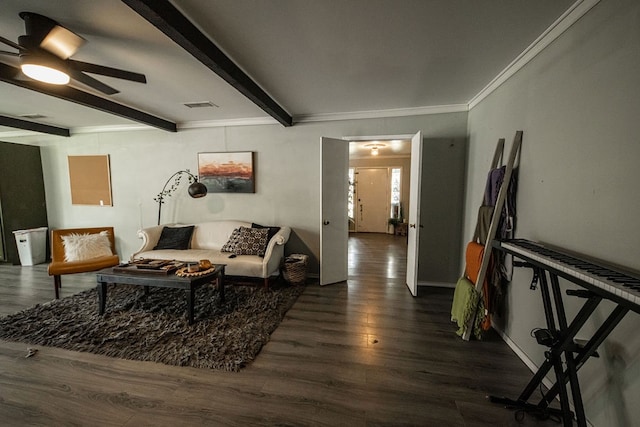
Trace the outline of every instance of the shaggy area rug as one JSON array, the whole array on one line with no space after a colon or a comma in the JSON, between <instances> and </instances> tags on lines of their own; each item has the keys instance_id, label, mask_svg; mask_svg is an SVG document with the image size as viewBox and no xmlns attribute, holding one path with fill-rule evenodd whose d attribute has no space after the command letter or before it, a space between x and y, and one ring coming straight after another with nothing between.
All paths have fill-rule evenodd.
<instances>
[{"instance_id":1,"label":"shaggy area rug","mask_svg":"<svg viewBox=\"0 0 640 427\"><path fill-rule=\"evenodd\" d=\"M95 288L72 296L33 307L0 319L0 338L35 345L50 346L133 360L150 361L173 365L238 371L254 359L303 290L303 286L278 286L268 289L245 286L225 286L226 303L219 304L219 294L214 285L203 286L196 291L195 323L189 326L186 316L186 292L177 289L151 288L149 294L145 295L142 287L125 285L109 285L106 310L103 316L98 315L98 298Z\"/></svg>"}]
</instances>

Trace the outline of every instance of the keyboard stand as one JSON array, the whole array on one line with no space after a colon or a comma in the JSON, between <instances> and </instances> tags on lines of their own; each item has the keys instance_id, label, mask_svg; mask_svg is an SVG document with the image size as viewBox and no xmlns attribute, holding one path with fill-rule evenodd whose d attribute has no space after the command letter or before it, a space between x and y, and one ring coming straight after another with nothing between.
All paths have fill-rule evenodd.
<instances>
[{"instance_id":1,"label":"keyboard stand","mask_svg":"<svg viewBox=\"0 0 640 427\"><path fill-rule=\"evenodd\" d=\"M584 346L578 346L575 342L576 335L602 301L602 297L590 291L567 291L568 295L582 297L586 299L580 310L569 325L567 321L557 271L551 267L543 265L522 255L502 248L517 257L526 260L526 266L530 267L539 278L547 328L551 333L552 341L548 343L549 350L545 351L545 360L516 400L501 397L489 396L492 402L503 404L510 408L518 408L523 410L540 412L560 417L565 427L573 426L574 414L578 427L586 427L587 425L577 373L589 357L594 356L598 347L618 324L629 310L619 305L615 308ZM529 403L532 393L542 385L542 381L553 368L556 381L537 404ZM559 395L560 409L550 408L549 404ZM570 406L567 383L570 387L575 415ZM574 278L570 278L575 282L579 282Z\"/></svg>"}]
</instances>

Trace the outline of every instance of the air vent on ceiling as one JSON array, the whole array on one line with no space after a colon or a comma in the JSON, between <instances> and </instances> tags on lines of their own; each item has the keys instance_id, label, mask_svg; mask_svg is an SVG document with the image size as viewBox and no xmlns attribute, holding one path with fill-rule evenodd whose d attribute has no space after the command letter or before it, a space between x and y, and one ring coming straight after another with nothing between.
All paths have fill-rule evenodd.
<instances>
[{"instance_id":1,"label":"air vent on ceiling","mask_svg":"<svg viewBox=\"0 0 640 427\"><path fill-rule=\"evenodd\" d=\"M28 114L23 114L18 117L20 117L30 119L41 119L46 118L46 116L36 113L30 113Z\"/></svg>"},{"instance_id":2,"label":"air vent on ceiling","mask_svg":"<svg viewBox=\"0 0 640 427\"><path fill-rule=\"evenodd\" d=\"M189 108L218 108L219 106L209 101L202 101L198 102L187 102L182 105L184 105Z\"/></svg>"}]
</instances>

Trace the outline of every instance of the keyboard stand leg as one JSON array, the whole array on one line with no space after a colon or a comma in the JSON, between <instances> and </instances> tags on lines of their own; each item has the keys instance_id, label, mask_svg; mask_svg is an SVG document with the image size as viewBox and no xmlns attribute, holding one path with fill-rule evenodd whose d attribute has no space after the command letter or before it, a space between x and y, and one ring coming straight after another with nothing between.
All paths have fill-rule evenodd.
<instances>
[{"instance_id":1,"label":"keyboard stand leg","mask_svg":"<svg viewBox=\"0 0 640 427\"><path fill-rule=\"evenodd\" d=\"M629 310L621 306L616 306L616 307L592 337L585 345L575 358L576 370L577 372L587 360L594 354L597 349L623 318ZM540 400L539 406L546 406L554 400L558 393L560 385L557 381L550 390L546 393L541 401Z\"/></svg>"},{"instance_id":2,"label":"keyboard stand leg","mask_svg":"<svg viewBox=\"0 0 640 427\"><path fill-rule=\"evenodd\" d=\"M547 327L548 330L552 331L556 330L551 299L548 289L548 284L546 278L546 271L535 266L533 269L535 274L539 277L540 282L540 286ZM553 360L549 357L546 357L546 359L535 374L534 376L518 398L518 401L526 402L540 385L545 377L554 366ZM547 354L551 354L549 351Z\"/></svg>"},{"instance_id":3,"label":"keyboard stand leg","mask_svg":"<svg viewBox=\"0 0 640 427\"><path fill-rule=\"evenodd\" d=\"M565 427L573 427L573 415L569 405L569 396L565 384L566 384L562 359L562 351L558 351L558 347L561 343L558 336L549 351L545 352L545 357L553 367L556 379L562 385L559 390L560 404L562 411L562 420ZM538 273L540 281L540 286L543 302L547 326L550 331L557 332L552 303L552 298L549 289L549 285L545 270L539 269ZM558 309L558 301L556 301L556 313L559 317L560 329L560 336L566 336L566 319L564 317L564 312L560 313ZM563 324L562 319L565 319L564 325L565 329L562 328Z\"/></svg>"},{"instance_id":4,"label":"keyboard stand leg","mask_svg":"<svg viewBox=\"0 0 640 427\"><path fill-rule=\"evenodd\" d=\"M489 398L492 403L496 403L504 405L508 409L523 409L523 410L535 413L544 413L562 418L565 412L561 409L546 407L542 408L536 405L528 403L524 401L515 400L503 397L489 396ZM570 414L573 416L573 413Z\"/></svg>"},{"instance_id":5,"label":"keyboard stand leg","mask_svg":"<svg viewBox=\"0 0 640 427\"><path fill-rule=\"evenodd\" d=\"M567 334L560 343L559 350L552 349L552 352L556 353L556 362L554 366L556 373L557 382L563 384L566 392L566 382L569 381L573 400L576 419L579 426L586 426L586 417L584 409L573 351L574 338L580 328L586 321L589 316L585 316L584 322L580 322L580 327L576 328L574 324L577 322L572 322L572 329L568 326L561 292L557 275L549 272L559 328L562 335ZM562 354L568 369L565 371L562 364ZM569 408L568 394L566 397L566 404ZM567 420L572 423L572 416ZM561 394L561 404L563 399Z\"/></svg>"},{"instance_id":6,"label":"keyboard stand leg","mask_svg":"<svg viewBox=\"0 0 640 427\"><path fill-rule=\"evenodd\" d=\"M517 400L489 396L492 402L504 404L509 407L520 408L527 410L535 410L559 416L563 421L563 425L568 427L573 426L574 414L569 405L569 397L566 385L570 383L574 399L574 406L579 413L575 414L579 426L587 426L577 376L577 371L579 367L578 359L573 357L574 339L577 333L582 327L603 298L596 296L590 297L585 303L570 325L567 325L566 318L557 276L550 274L553 293L553 299L550 291L545 269L534 267L540 279L540 285L547 327L551 331L558 332L554 314L554 302L559 325L559 334L555 342L545 354L546 359L522 392ZM538 388L552 368L556 377L553 387L544 395L538 406L527 402ZM558 394L560 398L561 410L547 407ZM563 366L563 354L567 363L567 371Z\"/></svg>"}]
</instances>

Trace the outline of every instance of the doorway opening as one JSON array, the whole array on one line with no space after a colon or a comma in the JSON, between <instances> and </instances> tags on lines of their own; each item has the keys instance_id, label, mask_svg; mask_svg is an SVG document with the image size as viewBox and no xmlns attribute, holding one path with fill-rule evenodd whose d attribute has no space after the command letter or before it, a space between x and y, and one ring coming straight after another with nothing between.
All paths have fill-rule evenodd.
<instances>
[{"instance_id":1,"label":"doorway opening","mask_svg":"<svg viewBox=\"0 0 640 427\"><path fill-rule=\"evenodd\" d=\"M367 260L376 259L377 273L384 277L397 278L406 276L406 257L407 249L406 226L406 211L409 201L411 158L411 138L406 136L349 138L349 183L348 206L349 228L348 262L350 275L358 273L364 264L371 265Z\"/></svg>"},{"instance_id":2,"label":"doorway opening","mask_svg":"<svg viewBox=\"0 0 640 427\"><path fill-rule=\"evenodd\" d=\"M409 188L407 214L408 226L406 235L407 247L406 285L413 296L417 296L417 271L419 255L420 203L420 195L422 160L422 132L418 131L413 135L406 135L402 137L385 137L381 138L367 137L344 137L340 139L320 137L320 154L321 160L320 179L320 286L346 281L348 277L348 251L349 225L347 201L349 192L349 182L348 178L350 142L381 140L402 147L402 140L410 140L409 166L401 169L410 172L408 179L403 179ZM389 162L393 160L394 155L387 156L381 155L382 143L369 143L375 146L363 147L379 159ZM404 155L404 162L408 158ZM369 165L373 167L382 165Z\"/></svg>"}]
</instances>

